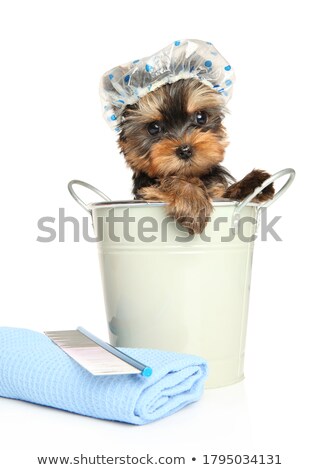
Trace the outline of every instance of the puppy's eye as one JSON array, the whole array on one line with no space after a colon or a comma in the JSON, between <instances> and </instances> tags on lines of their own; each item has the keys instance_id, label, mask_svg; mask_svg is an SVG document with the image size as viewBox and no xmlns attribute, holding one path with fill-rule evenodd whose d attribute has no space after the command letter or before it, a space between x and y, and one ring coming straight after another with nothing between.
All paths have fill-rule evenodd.
<instances>
[{"instance_id":1,"label":"puppy's eye","mask_svg":"<svg viewBox=\"0 0 320 470\"><path fill-rule=\"evenodd\" d=\"M159 122L155 121L155 122L149 124L148 127L148 131L150 135L154 136L158 134L162 131L162 129Z\"/></svg>"},{"instance_id":2,"label":"puppy's eye","mask_svg":"<svg viewBox=\"0 0 320 470\"><path fill-rule=\"evenodd\" d=\"M197 124L202 125L206 124L208 119L208 116L206 112L204 111L198 111L196 114L196 120Z\"/></svg>"}]
</instances>

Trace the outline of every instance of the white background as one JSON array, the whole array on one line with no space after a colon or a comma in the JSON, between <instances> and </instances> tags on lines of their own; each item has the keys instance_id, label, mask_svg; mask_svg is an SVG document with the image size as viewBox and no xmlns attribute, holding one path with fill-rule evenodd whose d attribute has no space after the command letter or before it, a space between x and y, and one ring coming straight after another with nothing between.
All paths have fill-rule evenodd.
<instances>
[{"instance_id":1,"label":"white background","mask_svg":"<svg viewBox=\"0 0 320 470\"><path fill-rule=\"evenodd\" d=\"M319 441L319 214L319 53L318 16L315 2L279 1L150 1L17 1L1 2L0 21L1 65L0 80L1 146L0 324L37 330L73 328L81 324L102 336L106 334L106 324L95 245L85 242L73 243L71 229L65 243L38 243L37 220L43 216L58 217L58 207L65 207L68 215L83 217L84 213L69 196L65 185L73 178L84 179L102 189L114 199L130 198L131 175L118 152L114 137L102 119L98 91L99 77L108 69L123 62L151 54L176 39L197 38L211 41L234 67L237 77L226 123L231 141L225 161L227 167L238 179L255 167L274 172L286 167L294 167L298 173L294 185L269 211L269 216L283 215L276 228L284 242L257 242L254 261L246 362L246 381L235 386L206 392L201 401L164 420L142 427L100 421L20 402L0 399L0 467L6 469L36 469L36 455L141 455L145 454L197 456L197 463L188 462L191 468L202 468L200 455L220 453L257 453L280 454L284 469L320 469L316 446Z\"/></svg>"}]
</instances>

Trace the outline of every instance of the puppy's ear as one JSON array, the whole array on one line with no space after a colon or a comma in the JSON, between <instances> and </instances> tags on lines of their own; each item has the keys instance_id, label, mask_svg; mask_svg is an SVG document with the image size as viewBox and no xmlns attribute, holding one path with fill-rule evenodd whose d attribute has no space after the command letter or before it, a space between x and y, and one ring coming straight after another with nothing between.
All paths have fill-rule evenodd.
<instances>
[{"instance_id":1,"label":"puppy's ear","mask_svg":"<svg viewBox=\"0 0 320 470\"><path fill-rule=\"evenodd\" d=\"M127 105L124 110L123 115L128 115L128 112L129 114L131 110L137 109L137 105L135 104L133 105Z\"/></svg>"},{"instance_id":2,"label":"puppy's ear","mask_svg":"<svg viewBox=\"0 0 320 470\"><path fill-rule=\"evenodd\" d=\"M119 128L120 126L120 131L118 139L119 142L125 142L126 140L125 124L131 112L135 109L136 105L127 105L122 113L121 118L120 116L120 121Z\"/></svg>"}]
</instances>

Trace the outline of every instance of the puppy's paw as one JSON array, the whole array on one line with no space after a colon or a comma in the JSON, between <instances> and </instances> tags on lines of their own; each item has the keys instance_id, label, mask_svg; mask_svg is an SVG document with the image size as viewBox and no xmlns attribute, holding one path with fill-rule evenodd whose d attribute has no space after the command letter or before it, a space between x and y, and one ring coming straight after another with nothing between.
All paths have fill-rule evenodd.
<instances>
[{"instance_id":1,"label":"puppy's paw","mask_svg":"<svg viewBox=\"0 0 320 470\"><path fill-rule=\"evenodd\" d=\"M212 208L211 203L210 207L202 208L199 212L197 211L193 212L189 210L185 212L185 215L181 215L181 210L176 216L174 210L169 213L174 216L180 225L184 226L188 230L190 234L198 234L202 233L206 225L210 219L210 215Z\"/></svg>"},{"instance_id":2,"label":"puppy's paw","mask_svg":"<svg viewBox=\"0 0 320 470\"><path fill-rule=\"evenodd\" d=\"M140 189L137 193L138 198L141 199L153 201L165 201L165 196L164 192L159 189L159 187L153 186L147 186L149 187L144 187Z\"/></svg>"},{"instance_id":3,"label":"puppy's paw","mask_svg":"<svg viewBox=\"0 0 320 470\"><path fill-rule=\"evenodd\" d=\"M253 170L240 181L230 186L226 191L222 197L238 200L242 200L251 194L257 187L261 186L264 181L270 177L270 174L262 170ZM271 184L263 189L253 200L253 202L263 202L273 198L275 191L273 184Z\"/></svg>"},{"instance_id":4,"label":"puppy's paw","mask_svg":"<svg viewBox=\"0 0 320 470\"><path fill-rule=\"evenodd\" d=\"M159 186L152 186L141 188L138 192L138 197L150 201L164 201L167 205L166 210L168 215L175 218L183 227L187 228L190 234L201 233L204 229L212 211L212 206L210 198L204 185L199 178L193 178L189 179L182 177L168 177L163 180Z\"/></svg>"},{"instance_id":5,"label":"puppy's paw","mask_svg":"<svg viewBox=\"0 0 320 470\"><path fill-rule=\"evenodd\" d=\"M180 178L171 183L171 197L168 203L167 211L169 215L173 216L183 227L187 228L190 234L201 233L209 220L212 209L212 205L209 196L203 183L197 178L186 180Z\"/></svg>"}]
</instances>

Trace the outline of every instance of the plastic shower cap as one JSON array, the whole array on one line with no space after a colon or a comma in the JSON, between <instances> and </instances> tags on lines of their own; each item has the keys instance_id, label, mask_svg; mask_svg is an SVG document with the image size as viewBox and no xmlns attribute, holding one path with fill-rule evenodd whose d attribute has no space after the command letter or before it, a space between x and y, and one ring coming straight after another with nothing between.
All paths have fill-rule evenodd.
<instances>
[{"instance_id":1,"label":"plastic shower cap","mask_svg":"<svg viewBox=\"0 0 320 470\"><path fill-rule=\"evenodd\" d=\"M231 96L234 74L231 66L210 42L198 40L181 40L172 43L153 55L121 65L110 70L103 75L100 86L100 94L103 106L104 117L111 127L118 131L122 114L126 106L134 104L145 95L166 84L175 82L181 79L195 78L213 88L224 97L226 103Z\"/></svg>"}]
</instances>

